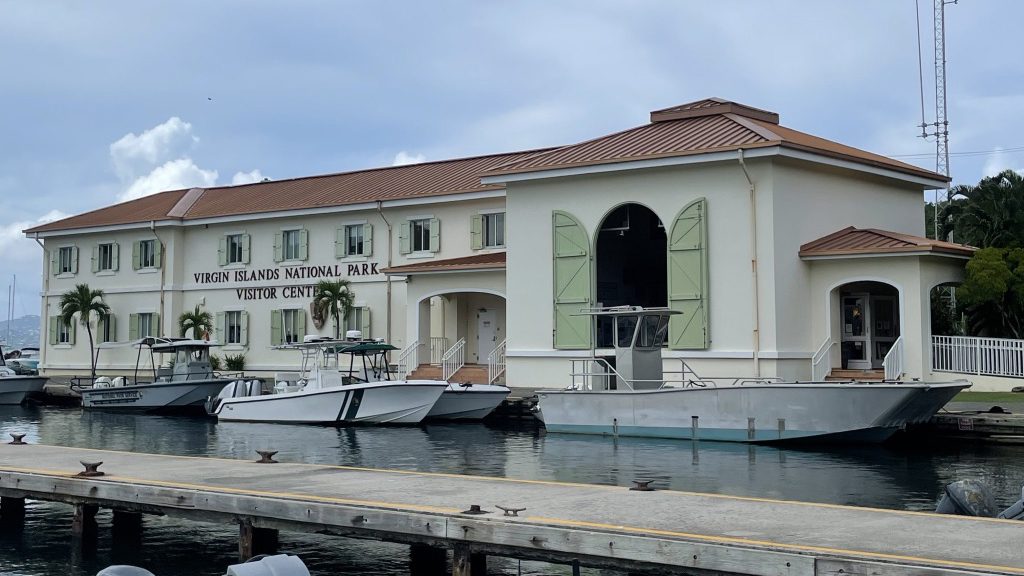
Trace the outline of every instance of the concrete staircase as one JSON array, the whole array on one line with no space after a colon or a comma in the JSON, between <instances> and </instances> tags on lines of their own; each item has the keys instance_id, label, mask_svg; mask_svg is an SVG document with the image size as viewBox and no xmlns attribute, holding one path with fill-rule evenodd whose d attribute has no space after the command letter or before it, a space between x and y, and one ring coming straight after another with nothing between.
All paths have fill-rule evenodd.
<instances>
[{"instance_id":1,"label":"concrete staircase","mask_svg":"<svg viewBox=\"0 0 1024 576\"><path fill-rule=\"evenodd\" d=\"M868 381L884 381L884 370L880 369L874 370L848 369L837 369L832 370L826 378L827 381L847 381L851 380Z\"/></svg>"},{"instance_id":2,"label":"concrete staircase","mask_svg":"<svg viewBox=\"0 0 1024 576\"><path fill-rule=\"evenodd\" d=\"M451 377L449 381L455 383L461 383L488 384L488 369L486 365L480 364L466 364ZM408 379L423 379L438 380L442 378L442 369L440 365L426 364L422 364L410 373Z\"/></svg>"}]
</instances>

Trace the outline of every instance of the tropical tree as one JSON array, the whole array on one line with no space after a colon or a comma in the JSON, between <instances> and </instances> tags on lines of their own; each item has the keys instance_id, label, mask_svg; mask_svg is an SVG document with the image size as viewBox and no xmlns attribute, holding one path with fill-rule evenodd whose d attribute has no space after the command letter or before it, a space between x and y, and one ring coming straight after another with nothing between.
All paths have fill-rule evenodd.
<instances>
[{"instance_id":1,"label":"tropical tree","mask_svg":"<svg viewBox=\"0 0 1024 576\"><path fill-rule=\"evenodd\" d=\"M314 289L313 301L314 307L323 317L329 316L333 318L335 323L335 338L340 338L340 324L342 319L347 319L353 307L354 301L354 294L350 289L350 284L348 280L341 279L339 280L322 280L317 283Z\"/></svg>"},{"instance_id":2,"label":"tropical tree","mask_svg":"<svg viewBox=\"0 0 1024 576\"><path fill-rule=\"evenodd\" d=\"M92 330L91 331L92 315L96 315L99 320L110 314L110 307L102 301L104 294L102 290L92 290L88 284L77 284L74 289L62 294L59 304L61 322L70 328L76 315L82 325L86 328L89 341L91 365L91 378L95 382L97 360Z\"/></svg>"},{"instance_id":3,"label":"tropical tree","mask_svg":"<svg viewBox=\"0 0 1024 576\"><path fill-rule=\"evenodd\" d=\"M182 337L186 336L189 330L192 330L192 338L197 339L201 338L213 331L213 326L214 322L211 314L207 311L201 311L198 304L193 311L183 313L179 316L178 321L179 330Z\"/></svg>"},{"instance_id":4,"label":"tropical tree","mask_svg":"<svg viewBox=\"0 0 1024 576\"><path fill-rule=\"evenodd\" d=\"M1024 175L1012 170L1007 170L994 176L984 178L976 185L959 185L950 190L953 200L940 207L939 237L964 244L985 248L989 247L1010 248L1024 247Z\"/></svg>"},{"instance_id":5,"label":"tropical tree","mask_svg":"<svg viewBox=\"0 0 1024 576\"><path fill-rule=\"evenodd\" d=\"M983 333L989 336L1018 339L1024 338L1024 248L999 248L991 247L978 250L967 264L964 283L957 289L957 296L960 303L966 306L970 333Z\"/></svg>"}]
</instances>

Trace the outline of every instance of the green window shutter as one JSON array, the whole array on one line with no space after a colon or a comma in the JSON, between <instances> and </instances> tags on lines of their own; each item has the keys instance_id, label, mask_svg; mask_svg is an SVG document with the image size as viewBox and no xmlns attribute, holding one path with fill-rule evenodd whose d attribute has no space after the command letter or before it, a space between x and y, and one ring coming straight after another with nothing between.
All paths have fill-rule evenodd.
<instances>
[{"instance_id":1,"label":"green window shutter","mask_svg":"<svg viewBox=\"0 0 1024 576\"><path fill-rule=\"evenodd\" d=\"M106 321L105 317L101 316L97 318L95 340L97 344L104 342L104 325Z\"/></svg>"},{"instance_id":2,"label":"green window shutter","mask_svg":"<svg viewBox=\"0 0 1024 576\"><path fill-rule=\"evenodd\" d=\"M240 321L241 325L240 332L240 344L244 346L248 345L248 327L249 321L248 314L245 310L240 313L241 320Z\"/></svg>"},{"instance_id":3,"label":"green window shutter","mask_svg":"<svg viewBox=\"0 0 1024 576\"><path fill-rule=\"evenodd\" d=\"M248 234L242 234L241 237L242 255L241 253L242 259L241 260L243 264L250 264L250 250L251 236Z\"/></svg>"},{"instance_id":4,"label":"green window shutter","mask_svg":"<svg viewBox=\"0 0 1024 576\"><path fill-rule=\"evenodd\" d=\"M74 346L76 341L76 337L78 321L73 320L68 324L69 344Z\"/></svg>"},{"instance_id":5,"label":"green window shutter","mask_svg":"<svg viewBox=\"0 0 1024 576\"><path fill-rule=\"evenodd\" d=\"M363 338L367 339L371 337L371 324L370 309L367 305L361 308L361 325L360 329L362 333Z\"/></svg>"},{"instance_id":6,"label":"green window shutter","mask_svg":"<svg viewBox=\"0 0 1024 576\"><path fill-rule=\"evenodd\" d=\"M674 349L704 349L709 348L708 303L707 200L702 198L692 202L681 211L674 221L668 240L668 307L683 313L671 317L669 329L669 346Z\"/></svg>"},{"instance_id":7,"label":"green window shutter","mask_svg":"<svg viewBox=\"0 0 1024 576\"><path fill-rule=\"evenodd\" d=\"M59 317L55 316L50 316L48 324L48 340L51 345L57 344L58 336L58 327Z\"/></svg>"},{"instance_id":8,"label":"green window shutter","mask_svg":"<svg viewBox=\"0 0 1024 576\"><path fill-rule=\"evenodd\" d=\"M72 247L72 271L73 275L78 273L78 269L79 251L78 247Z\"/></svg>"},{"instance_id":9,"label":"green window shutter","mask_svg":"<svg viewBox=\"0 0 1024 576\"><path fill-rule=\"evenodd\" d=\"M554 347L558 349L587 349L591 347L592 337L592 317L579 315L580 309L591 306L591 266L589 238L585 229L581 223L568 213L556 210L553 214L553 226L554 332L553 339Z\"/></svg>"},{"instance_id":10,"label":"green window shutter","mask_svg":"<svg viewBox=\"0 0 1024 576\"><path fill-rule=\"evenodd\" d=\"M163 335L163 331L161 322L161 318L159 313L152 313L152 329L154 333L149 335L159 337Z\"/></svg>"},{"instance_id":11,"label":"green window shutter","mask_svg":"<svg viewBox=\"0 0 1024 576\"><path fill-rule=\"evenodd\" d=\"M59 249L57 250L48 252L50 259L50 265L51 275L55 276L59 274Z\"/></svg>"},{"instance_id":12,"label":"green window shutter","mask_svg":"<svg viewBox=\"0 0 1024 576\"><path fill-rule=\"evenodd\" d=\"M283 261L283 232L278 231L274 236L274 261L279 262Z\"/></svg>"},{"instance_id":13,"label":"green window shutter","mask_svg":"<svg viewBox=\"0 0 1024 576\"><path fill-rule=\"evenodd\" d=\"M109 328L105 332L109 333L109 340L105 340L103 341L117 342L116 322L116 318L114 314L109 314L105 316L104 321Z\"/></svg>"},{"instance_id":14,"label":"green window shutter","mask_svg":"<svg viewBox=\"0 0 1024 576\"><path fill-rule=\"evenodd\" d=\"M91 252L91 270L94 274L99 271L99 254L98 256L99 249L99 245L93 245Z\"/></svg>"},{"instance_id":15,"label":"green window shutter","mask_svg":"<svg viewBox=\"0 0 1024 576\"><path fill-rule=\"evenodd\" d=\"M399 236L400 254L409 254L411 251L410 235L411 237L411 223L407 221L399 224Z\"/></svg>"},{"instance_id":16,"label":"green window shutter","mask_svg":"<svg viewBox=\"0 0 1024 576\"><path fill-rule=\"evenodd\" d=\"M218 264L221 266L225 266L228 262L228 238L225 234L219 237L218 256Z\"/></svg>"},{"instance_id":17,"label":"green window shutter","mask_svg":"<svg viewBox=\"0 0 1024 576\"><path fill-rule=\"evenodd\" d=\"M140 338L139 331L139 315L135 313L129 314L129 341L134 342Z\"/></svg>"},{"instance_id":18,"label":"green window shutter","mask_svg":"<svg viewBox=\"0 0 1024 576\"><path fill-rule=\"evenodd\" d=\"M471 233L471 248L474 250L479 250L483 248L483 215L477 214L471 216L471 225L470 229Z\"/></svg>"},{"instance_id":19,"label":"green window shutter","mask_svg":"<svg viewBox=\"0 0 1024 576\"><path fill-rule=\"evenodd\" d=\"M116 272L119 268L119 243L112 243L112 270Z\"/></svg>"},{"instance_id":20,"label":"green window shutter","mask_svg":"<svg viewBox=\"0 0 1024 576\"><path fill-rule=\"evenodd\" d=\"M299 259L305 262L308 258L308 230L302 228L299 232Z\"/></svg>"},{"instance_id":21,"label":"green window shutter","mask_svg":"<svg viewBox=\"0 0 1024 576\"><path fill-rule=\"evenodd\" d=\"M298 342L302 342L304 337L306 334L306 313L304 309L298 309L296 312L296 337Z\"/></svg>"},{"instance_id":22,"label":"green window shutter","mask_svg":"<svg viewBox=\"0 0 1024 576\"><path fill-rule=\"evenodd\" d=\"M364 239L362 255L367 256L371 256L372 254L373 230L373 226L368 223L363 225L363 237Z\"/></svg>"},{"instance_id":23,"label":"green window shutter","mask_svg":"<svg viewBox=\"0 0 1024 576\"><path fill-rule=\"evenodd\" d=\"M132 245L132 262L133 270L139 270L141 267L141 241L134 241Z\"/></svg>"},{"instance_id":24,"label":"green window shutter","mask_svg":"<svg viewBox=\"0 0 1024 576\"><path fill-rule=\"evenodd\" d=\"M432 218L429 222L430 230L430 251L435 253L439 252L441 244L440 237L441 232L440 229L440 220L436 218Z\"/></svg>"},{"instance_id":25,"label":"green window shutter","mask_svg":"<svg viewBox=\"0 0 1024 576\"><path fill-rule=\"evenodd\" d=\"M283 344L283 314L282 310L271 310L271 345L277 346Z\"/></svg>"},{"instance_id":26,"label":"green window shutter","mask_svg":"<svg viewBox=\"0 0 1024 576\"><path fill-rule=\"evenodd\" d=\"M226 344L228 332L226 321L226 314L222 312L217 312L215 318L215 330L220 332L219 334L215 333L214 337L220 344Z\"/></svg>"},{"instance_id":27,"label":"green window shutter","mask_svg":"<svg viewBox=\"0 0 1024 576\"><path fill-rule=\"evenodd\" d=\"M154 239L153 243L154 251L154 268L161 268L163 263L162 261L163 251L163 246L161 241Z\"/></svg>"},{"instance_id":28,"label":"green window shutter","mask_svg":"<svg viewBox=\"0 0 1024 576\"><path fill-rule=\"evenodd\" d=\"M347 239L346 228L344 226L336 229L335 246L335 258L341 258L347 255Z\"/></svg>"}]
</instances>

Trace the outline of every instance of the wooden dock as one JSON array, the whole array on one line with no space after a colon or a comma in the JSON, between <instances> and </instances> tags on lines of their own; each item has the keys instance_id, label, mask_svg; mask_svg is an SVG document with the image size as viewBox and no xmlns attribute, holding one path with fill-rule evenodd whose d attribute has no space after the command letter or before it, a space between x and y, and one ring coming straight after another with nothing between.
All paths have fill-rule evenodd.
<instances>
[{"instance_id":1,"label":"wooden dock","mask_svg":"<svg viewBox=\"0 0 1024 576\"><path fill-rule=\"evenodd\" d=\"M851 575L934 575L1001 574L1024 575L1023 522L662 490L638 491L618 487L290 463L262 464L248 461L93 450L40 445L0 445L0 500L4 522L17 521L27 499L62 502L75 505L75 534L81 537L98 507L111 508L128 520L140 513L165 514L204 522L231 522L240 524L240 553L246 557L275 542L278 529L381 539L419 546L444 567L445 549L453 550L454 575L483 575L487 555L664 574L742 574L772 576ZM84 469L80 462L103 462L100 477L75 476ZM524 508L517 516L505 515L497 507ZM466 513L477 504L486 514Z\"/></svg>"}]
</instances>

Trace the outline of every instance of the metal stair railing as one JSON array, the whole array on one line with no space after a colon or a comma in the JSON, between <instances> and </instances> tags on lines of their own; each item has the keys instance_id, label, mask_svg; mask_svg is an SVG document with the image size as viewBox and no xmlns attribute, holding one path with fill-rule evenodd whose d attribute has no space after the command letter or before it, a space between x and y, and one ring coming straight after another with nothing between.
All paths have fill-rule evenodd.
<instances>
[{"instance_id":1,"label":"metal stair railing","mask_svg":"<svg viewBox=\"0 0 1024 576\"><path fill-rule=\"evenodd\" d=\"M893 381L901 379L905 372L903 363L904 359L904 342L903 337L901 334L895 341L883 360L884 374L885 381Z\"/></svg>"},{"instance_id":2,"label":"metal stair railing","mask_svg":"<svg viewBox=\"0 0 1024 576\"><path fill-rule=\"evenodd\" d=\"M831 362L831 350L838 345L838 342L828 337L820 346L813 356L811 362L812 375L811 380L815 382L819 382L824 381L831 371L832 367Z\"/></svg>"},{"instance_id":3,"label":"metal stair railing","mask_svg":"<svg viewBox=\"0 0 1024 576\"><path fill-rule=\"evenodd\" d=\"M506 373L506 364L507 339L500 341L489 354L487 359L488 363L488 384L493 384Z\"/></svg>"},{"instance_id":4,"label":"metal stair railing","mask_svg":"<svg viewBox=\"0 0 1024 576\"><path fill-rule=\"evenodd\" d=\"M418 352L421 345L417 339L406 347L399 356L396 362L398 380L406 380L409 373L419 365ZM414 367L410 365L415 364Z\"/></svg>"},{"instance_id":5,"label":"metal stair railing","mask_svg":"<svg viewBox=\"0 0 1024 576\"><path fill-rule=\"evenodd\" d=\"M446 351L441 360L442 368L442 379L447 381L460 369L465 365L465 347L466 343L464 338L460 338L451 348Z\"/></svg>"}]
</instances>

